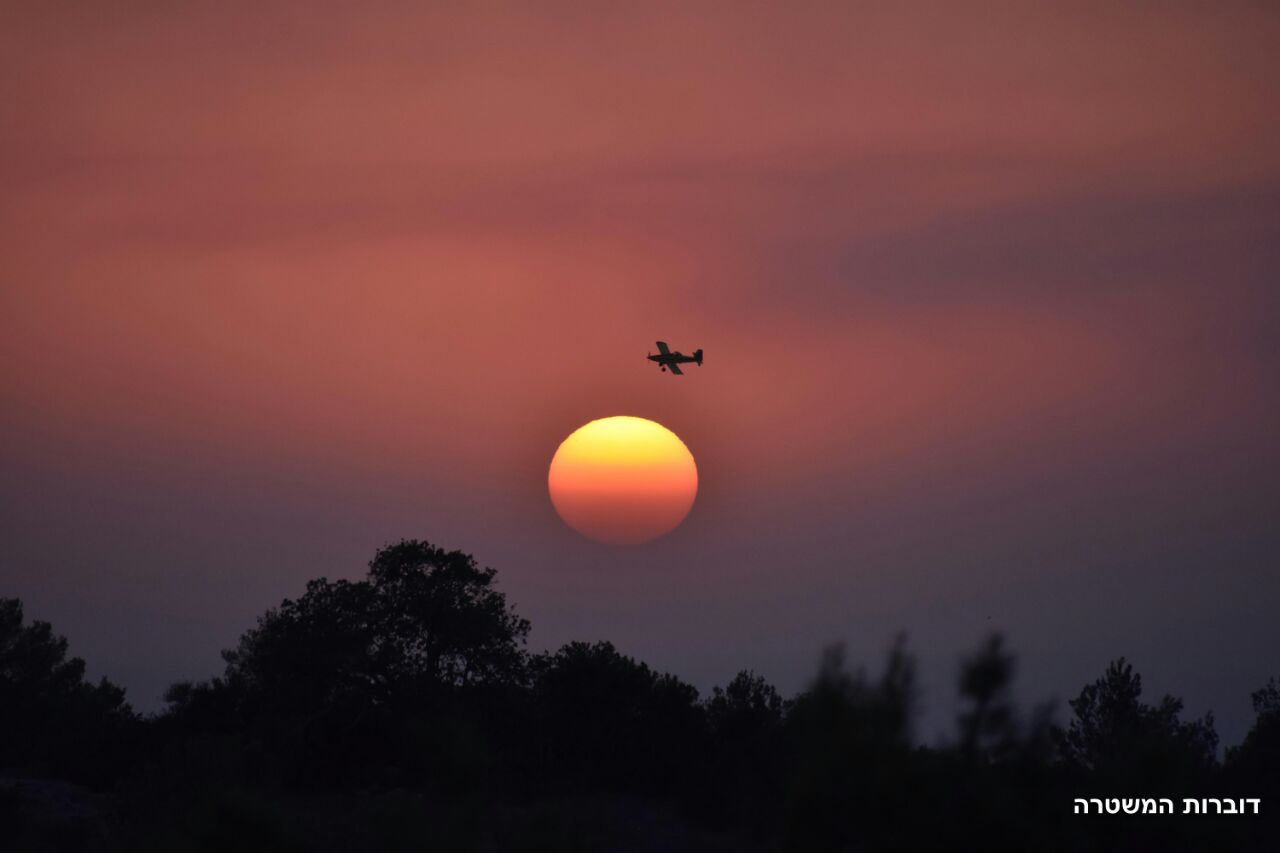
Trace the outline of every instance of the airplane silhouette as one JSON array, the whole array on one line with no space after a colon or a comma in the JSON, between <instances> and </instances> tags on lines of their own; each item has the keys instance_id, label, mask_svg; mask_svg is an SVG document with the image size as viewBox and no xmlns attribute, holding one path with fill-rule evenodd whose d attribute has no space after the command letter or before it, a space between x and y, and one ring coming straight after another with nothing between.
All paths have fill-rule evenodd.
<instances>
[{"instance_id":1,"label":"airplane silhouette","mask_svg":"<svg viewBox=\"0 0 1280 853\"><path fill-rule=\"evenodd\" d=\"M662 372L669 370L674 374L683 376L683 372L678 366L683 363L695 363L700 367L703 362L703 349L697 349L692 356L687 356L678 351L671 352L666 342L657 340L656 344L659 350L659 355L649 354L646 358L661 365Z\"/></svg>"}]
</instances>

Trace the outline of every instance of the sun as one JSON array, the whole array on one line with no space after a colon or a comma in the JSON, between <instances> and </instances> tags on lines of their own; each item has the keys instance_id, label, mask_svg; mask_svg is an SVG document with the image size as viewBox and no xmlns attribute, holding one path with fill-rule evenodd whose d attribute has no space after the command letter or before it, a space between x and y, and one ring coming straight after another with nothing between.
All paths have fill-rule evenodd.
<instances>
[{"instance_id":1,"label":"sun","mask_svg":"<svg viewBox=\"0 0 1280 853\"><path fill-rule=\"evenodd\" d=\"M609 544L634 545L662 536L677 527L690 512L697 493L698 475L694 458L684 443L671 430L651 420L628 416L615 416L591 421L573 432L560 445L551 462L548 478L549 495L557 512L571 528L592 539Z\"/></svg>"}]
</instances>

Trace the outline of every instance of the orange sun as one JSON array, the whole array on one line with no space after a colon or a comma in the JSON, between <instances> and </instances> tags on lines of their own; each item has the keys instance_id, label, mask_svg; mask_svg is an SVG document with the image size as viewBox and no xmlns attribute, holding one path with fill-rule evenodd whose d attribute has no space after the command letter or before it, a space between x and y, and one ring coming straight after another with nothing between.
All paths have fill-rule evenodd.
<instances>
[{"instance_id":1,"label":"orange sun","mask_svg":"<svg viewBox=\"0 0 1280 853\"><path fill-rule=\"evenodd\" d=\"M670 532L688 515L696 496L698 481L696 464L690 451L673 432L653 421L635 417L617 416L591 421L575 431L561 443L552 460L548 476L548 487L555 510L570 527L589 538L611 544L638 544Z\"/></svg>"}]
</instances>

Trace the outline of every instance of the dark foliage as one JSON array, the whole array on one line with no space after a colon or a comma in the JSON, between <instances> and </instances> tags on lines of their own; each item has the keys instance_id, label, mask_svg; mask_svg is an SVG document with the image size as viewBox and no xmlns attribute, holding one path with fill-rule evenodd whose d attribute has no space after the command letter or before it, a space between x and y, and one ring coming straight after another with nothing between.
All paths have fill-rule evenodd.
<instances>
[{"instance_id":1,"label":"dark foliage","mask_svg":"<svg viewBox=\"0 0 1280 853\"><path fill-rule=\"evenodd\" d=\"M226 681L242 692L248 714L289 714L351 703L376 706L413 700L454 689L519 679L524 662L522 646L529 629L528 622L515 616L494 584L495 570L478 567L473 558L458 551L446 552L424 542L406 540L378 551L363 582L311 580L304 595L268 612L224 657L227 663Z\"/></svg>"},{"instance_id":2,"label":"dark foliage","mask_svg":"<svg viewBox=\"0 0 1280 853\"><path fill-rule=\"evenodd\" d=\"M1065 762L1088 773L1109 791L1124 791L1161 789L1177 793L1193 790L1195 781L1206 779L1216 762L1217 738L1211 714L1199 720L1181 722L1182 701L1166 695L1154 707L1141 702L1142 679L1122 657L1109 665L1103 677L1085 687L1070 704L1074 717L1059 741Z\"/></svg>"},{"instance_id":3,"label":"dark foliage","mask_svg":"<svg viewBox=\"0 0 1280 853\"><path fill-rule=\"evenodd\" d=\"M110 682L86 683L83 666L44 622L24 626L19 602L0 599L0 848L49 850L520 850L893 851L966 850L1270 850L1276 847L1266 811L1280 796L1280 687L1274 679L1253 695L1258 721L1220 765L1212 717L1183 721L1181 701L1171 696L1146 704L1140 676L1121 658L1072 700L1065 728L1054 727L1048 705L1022 716L1011 696L1017 662L1000 635L992 635L960 662L955 740L925 747L912 734L917 705L914 660L900 637L876 674L846 667L842 649L827 650L813 683L789 701L756 673L743 670L701 702L694 687L621 653L608 642L566 644L556 652L528 656L523 647L530 626L509 607L492 570L424 542L404 541L378 551L362 581L310 581L302 595L266 612L226 656L222 676L172 685L165 713L140 721ZM1074 815L1073 800L1078 797L1262 797L1261 817Z\"/></svg>"},{"instance_id":4,"label":"dark foliage","mask_svg":"<svg viewBox=\"0 0 1280 853\"><path fill-rule=\"evenodd\" d=\"M1257 717L1255 723L1240 745L1229 750L1227 756L1228 766L1234 773L1262 781L1270 773L1270 788L1280 788L1280 775L1274 772L1280 765L1280 683L1273 677L1266 685L1252 694L1252 704Z\"/></svg>"},{"instance_id":5,"label":"dark foliage","mask_svg":"<svg viewBox=\"0 0 1280 853\"><path fill-rule=\"evenodd\" d=\"M610 643L573 642L551 655L540 656L533 661L532 710L537 740L537 766L541 778L557 779L576 789L600 788L654 794L691 781L688 769L701 763L706 740L705 720L697 701L697 691L673 676L654 672L646 665L618 653Z\"/></svg>"},{"instance_id":6,"label":"dark foliage","mask_svg":"<svg viewBox=\"0 0 1280 853\"><path fill-rule=\"evenodd\" d=\"M876 679L846 672L842 648L827 649L815 684L795 700L787 720L788 752L788 788L785 803L786 835L796 849L837 850L886 841L884 834L909 817L912 806L910 791L911 720L915 700L914 663L900 638L889 654L883 673Z\"/></svg>"},{"instance_id":7,"label":"dark foliage","mask_svg":"<svg viewBox=\"0 0 1280 853\"><path fill-rule=\"evenodd\" d=\"M1002 635L992 634L975 655L962 662L958 691L967 708L959 715L960 749L965 758L972 761L983 753L997 759L1009 756L1017 746L1017 734L1010 691L1014 672L1014 657L1005 650Z\"/></svg>"},{"instance_id":8,"label":"dark foliage","mask_svg":"<svg viewBox=\"0 0 1280 853\"><path fill-rule=\"evenodd\" d=\"M1276 814L1280 801L1280 684L1274 676L1267 684L1252 694L1253 707L1257 716L1253 726L1239 745L1227 751L1225 772L1227 788L1232 796L1261 798L1269 821L1277 828L1275 837L1280 838L1280 815Z\"/></svg>"},{"instance_id":9,"label":"dark foliage","mask_svg":"<svg viewBox=\"0 0 1280 853\"><path fill-rule=\"evenodd\" d=\"M776 804L783 799L785 762L785 716L789 706L773 686L751 671L741 671L724 687L715 687L704 706L710 741L709 767L703 802L711 817L727 825L743 827L754 837L775 836L779 830Z\"/></svg>"},{"instance_id":10,"label":"dark foliage","mask_svg":"<svg viewBox=\"0 0 1280 853\"><path fill-rule=\"evenodd\" d=\"M0 598L0 772L60 776L82 782L102 783L113 778L135 732L136 719L124 698L124 691L104 678L95 684L85 681L85 661L67 655L67 639L54 634L49 623L37 621L24 625L22 604L18 600Z\"/></svg>"},{"instance_id":11,"label":"dark foliage","mask_svg":"<svg viewBox=\"0 0 1280 853\"><path fill-rule=\"evenodd\" d=\"M489 769L492 745L477 730L482 722L494 722L504 704L490 700L479 717L472 713L480 696L494 700L524 683L526 663L523 644L530 625L513 612L494 584L495 570L479 567L468 554L444 551L425 542L405 540L378 551L364 581L309 581L304 595L267 612L225 655L225 675L200 685L178 684L169 691L170 717L183 731L207 734L238 732L251 738L263 759L261 771L281 773L293 784L326 785L341 781L386 784L433 779L443 785L469 784Z\"/></svg>"}]
</instances>

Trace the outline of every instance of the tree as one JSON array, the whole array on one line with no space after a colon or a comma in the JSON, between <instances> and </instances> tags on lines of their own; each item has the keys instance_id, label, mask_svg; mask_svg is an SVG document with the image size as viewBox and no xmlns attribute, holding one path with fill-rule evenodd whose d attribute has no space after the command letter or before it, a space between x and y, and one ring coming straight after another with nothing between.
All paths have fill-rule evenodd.
<instances>
[{"instance_id":1,"label":"tree","mask_svg":"<svg viewBox=\"0 0 1280 853\"><path fill-rule=\"evenodd\" d=\"M658 673L630 657L620 654L611 643L571 642L552 655L542 655L533 662L533 700L536 738L541 752L537 775L562 779L574 787L592 787L619 790L660 791L695 782L706 739L705 721L696 689L669 674Z\"/></svg>"},{"instance_id":2,"label":"tree","mask_svg":"<svg viewBox=\"0 0 1280 853\"><path fill-rule=\"evenodd\" d=\"M404 675L454 687L517 678L524 661L523 644L531 627L526 619L518 618L494 585L495 569L479 568L472 557L459 551L446 552L422 541L406 540L381 550L369 565L369 583L372 589L375 619L381 631L379 649Z\"/></svg>"},{"instance_id":3,"label":"tree","mask_svg":"<svg viewBox=\"0 0 1280 853\"><path fill-rule=\"evenodd\" d=\"M17 599L0 598L0 768L38 774L64 775L82 782L103 783L117 776L127 755L127 738L136 720L125 698L124 690L103 678L96 685L85 680L85 661L68 655L67 639L54 633L50 624L39 620L24 625L23 604Z\"/></svg>"},{"instance_id":4,"label":"tree","mask_svg":"<svg viewBox=\"0 0 1280 853\"><path fill-rule=\"evenodd\" d=\"M495 584L495 570L479 567L470 555L406 539L377 551L364 580L310 580L303 595L266 612L225 656L225 675L201 684L179 683L169 690L167 724L190 735L237 732L265 749L287 774L310 783L378 781L474 779L486 772L495 749L486 729L508 704L493 698L491 691L523 683L528 622L516 616Z\"/></svg>"},{"instance_id":5,"label":"tree","mask_svg":"<svg viewBox=\"0 0 1280 853\"><path fill-rule=\"evenodd\" d=\"M367 582L332 581L322 578L308 582L305 594L295 601L287 599L261 617L257 625L242 636L236 648L222 653L227 664L224 683L244 698L245 710L250 716L275 715L322 710L354 697L376 705L389 699L397 673L388 664L372 606L373 594Z\"/></svg>"},{"instance_id":6,"label":"tree","mask_svg":"<svg viewBox=\"0 0 1280 853\"><path fill-rule=\"evenodd\" d=\"M786 812L787 831L798 849L837 850L885 846L887 839L913 820L911 791L911 721L915 699L915 662L905 649L905 638L899 637L889 652L881 677L871 680L863 672L847 673L841 646L825 651L815 684L795 699L786 721L789 766Z\"/></svg>"},{"instance_id":7,"label":"tree","mask_svg":"<svg viewBox=\"0 0 1280 853\"><path fill-rule=\"evenodd\" d=\"M960 744L961 755L972 762L979 754L986 754L997 758L1007 754L1014 748L1017 735L1016 724L1010 692L1015 666L1014 656L1005 650L1003 636L993 632L976 654L962 662L959 680L959 692L968 709L959 714Z\"/></svg>"},{"instance_id":8,"label":"tree","mask_svg":"<svg viewBox=\"0 0 1280 853\"><path fill-rule=\"evenodd\" d=\"M370 563L366 581L332 581L322 578L308 583L304 595L267 612L233 650L223 653L227 662L226 681L252 699L276 710L306 710L353 701L379 705L438 695L443 691L520 678L529 623L516 616L494 584L496 570L478 567L473 557L458 551L447 552L420 540L405 540L380 550Z\"/></svg>"},{"instance_id":9,"label":"tree","mask_svg":"<svg viewBox=\"0 0 1280 853\"><path fill-rule=\"evenodd\" d=\"M1227 767L1245 795L1249 796L1280 791L1280 684L1274 676L1261 688L1250 695L1257 718L1241 744L1229 750L1227 756Z\"/></svg>"},{"instance_id":10,"label":"tree","mask_svg":"<svg viewBox=\"0 0 1280 853\"><path fill-rule=\"evenodd\" d=\"M705 703L708 721L718 741L736 746L742 746L763 737L770 737L781 728L785 704L775 688L749 670L743 670L725 687L714 686L712 697Z\"/></svg>"},{"instance_id":11,"label":"tree","mask_svg":"<svg viewBox=\"0 0 1280 853\"><path fill-rule=\"evenodd\" d=\"M1141 702L1142 688L1141 677L1123 657L1109 664L1103 677L1083 689L1078 697L1069 703L1074 715L1068 729L1057 736L1060 752L1069 765L1091 772L1097 779L1119 785L1161 784L1166 790L1174 790L1206 775L1216 762L1217 737L1211 713L1200 719L1185 722L1178 719L1183 707L1181 700L1167 695L1154 706Z\"/></svg>"},{"instance_id":12,"label":"tree","mask_svg":"<svg viewBox=\"0 0 1280 853\"><path fill-rule=\"evenodd\" d=\"M715 687L705 706L712 742L711 776L705 792L708 804L716 815L734 825L752 828L754 835L763 836L776 830L773 806L781 799L784 764L783 736L784 716L788 705L773 686L749 670L742 670L724 687Z\"/></svg>"}]
</instances>

